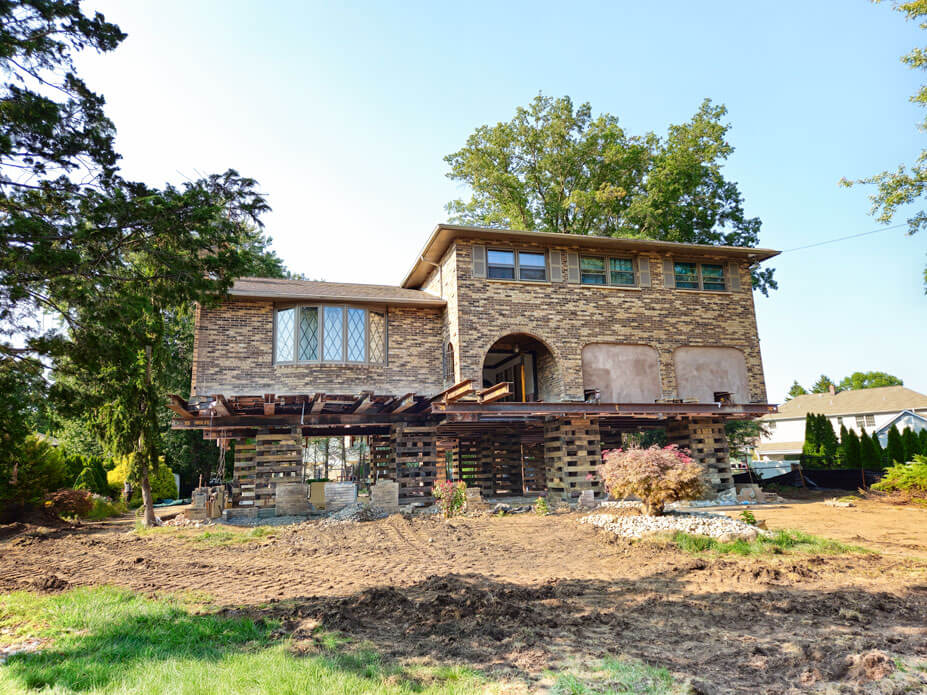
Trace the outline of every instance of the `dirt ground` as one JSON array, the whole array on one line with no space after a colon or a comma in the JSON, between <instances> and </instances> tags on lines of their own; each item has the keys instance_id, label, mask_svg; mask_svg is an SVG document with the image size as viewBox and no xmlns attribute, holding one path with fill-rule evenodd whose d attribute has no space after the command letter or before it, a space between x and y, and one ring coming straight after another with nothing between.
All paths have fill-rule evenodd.
<instances>
[{"instance_id":1,"label":"dirt ground","mask_svg":"<svg viewBox=\"0 0 927 695\"><path fill-rule=\"evenodd\" d=\"M181 529L138 536L127 521L56 529L9 527L0 543L0 592L23 588L52 591L78 585L113 584L149 593L194 592L214 597L213 610L283 620L281 634L292 634L297 652L321 650L312 632L318 625L337 630L398 660L417 662L460 663L540 688L545 670L610 654L627 654L697 681L696 693L887 692L888 680L868 680L895 670L927 667L927 511L866 502L844 510L809 501L751 509L772 528L790 527L877 549L879 553L843 555L695 556L656 544L623 542L578 522L579 514L492 516L454 519L394 516L375 522L324 526L314 522L278 529L273 536L215 548L192 540L201 530Z\"/></svg>"}]
</instances>

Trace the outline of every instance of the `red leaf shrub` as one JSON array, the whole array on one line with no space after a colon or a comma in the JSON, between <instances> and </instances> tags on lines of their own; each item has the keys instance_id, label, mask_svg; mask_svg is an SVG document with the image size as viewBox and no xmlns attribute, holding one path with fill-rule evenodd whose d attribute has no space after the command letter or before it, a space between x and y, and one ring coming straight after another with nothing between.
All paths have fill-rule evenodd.
<instances>
[{"instance_id":1,"label":"red leaf shrub","mask_svg":"<svg viewBox=\"0 0 927 695\"><path fill-rule=\"evenodd\" d=\"M647 449L635 447L608 451L604 453L604 463L598 467L598 472L607 491L614 497L618 499L634 495L642 500L644 513L648 515L662 515L665 504L675 501L700 497L705 488L700 465L674 445L662 447L655 445Z\"/></svg>"},{"instance_id":2,"label":"red leaf shrub","mask_svg":"<svg viewBox=\"0 0 927 695\"><path fill-rule=\"evenodd\" d=\"M84 490L63 489L46 495L45 500L45 508L60 516L84 517L93 509L93 496L91 492Z\"/></svg>"}]
</instances>

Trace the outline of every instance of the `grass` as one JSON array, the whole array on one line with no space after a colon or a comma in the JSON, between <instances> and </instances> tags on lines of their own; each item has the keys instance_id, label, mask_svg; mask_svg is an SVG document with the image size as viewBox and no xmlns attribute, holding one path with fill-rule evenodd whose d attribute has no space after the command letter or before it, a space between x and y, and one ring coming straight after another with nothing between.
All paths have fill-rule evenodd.
<instances>
[{"instance_id":1,"label":"grass","mask_svg":"<svg viewBox=\"0 0 927 695\"><path fill-rule=\"evenodd\" d=\"M165 526L148 528L137 522L135 528L135 533L143 537L153 535L171 535L181 540L204 547L216 547L231 546L250 543L267 538L273 538L280 530L270 526L244 527L227 527L221 528L214 526L197 528L193 527L179 527Z\"/></svg>"},{"instance_id":2,"label":"grass","mask_svg":"<svg viewBox=\"0 0 927 695\"><path fill-rule=\"evenodd\" d=\"M556 674L554 683L551 689L552 695L621 695L625 694L646 695L680 695L688 691L687 687L675 680L667 669L650 666L638 660L622 657L609 657L600 662L596 668L583 670L578 672L573 670Z\"/></svg>"},{"instance_id":3,"label":"grass","mask_svg":"<svg viewBox=\"0 0 927 695\"><path fill-rule=\"evenodd\" d=\"M817 554L835 554L866 553L873 552L859 546L845 544L796 530L780 530L767 535L759 535L755 541L737 540L723 543L707 536L676 532L669 537L669 541L685 552L693 553L714 552L722 554L733 554L745 556L754 555L798 553Z\"/></svg>"},{"instance_id":4,"label":"grass","mask_svg":"<svg viewBox=\"0 0 927 695\"><path fill-rule=\"evenodd\" d=\"M78 693L85 695L122 695L126 693L157 693L161 695L194 695L347 693L449 695L482 692L486 683L480 675L460 667L403 667L385 662L375 651L359 648L351 651L345 637L319 632L317 641L326 649L320 653L299 657L290 650L290 641L278 637L277 622L197 613L197 609L181 598L149 599L125 590L103 587L77 589L56 595L42 596L26 592L0 595L0 628L9 642L35 636L50 641L41 652L13 655L0 670L0 692L9 695L23 695L39 690L60 695Z\"/></svg>"}]
</instances>

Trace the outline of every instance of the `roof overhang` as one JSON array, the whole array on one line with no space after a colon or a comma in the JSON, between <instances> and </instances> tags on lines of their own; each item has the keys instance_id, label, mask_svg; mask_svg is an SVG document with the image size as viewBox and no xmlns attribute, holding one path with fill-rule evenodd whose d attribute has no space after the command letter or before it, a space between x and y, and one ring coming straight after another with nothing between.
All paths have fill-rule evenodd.
<instances>
[{"instance_id":1,"label":"roof overhang","mask_svg":"<svg viewBox=\"0 0 927 695\"><path fill-rule=\"evenodd\" d=\"M258 291L246 291L230 289L228 293L228 297L247 299L263 300L279 302L336 302L398 306L424 307L438 309L446 306L446 301L438 297L426 296L419 299L413 298L356 295L343 295L328 293L298 292L276 292L264 290Z\"/></svg>"},{"instance_id":2,"label":"roof overhang","mask_svg":"<svg viewBox=\"0 0 927 695\"><path fill-rule=\"evenodd\" d=\"M687 254L753 263L767 260L779 254L776 250L746 247L717 246L698 244L690 244L643 239L622 238L489 228L463 225L439 224L434 229L414 264L401 284L402 288L418 288L426 280L434 264L439 262L453 242L460 237L491 242L527 242L565 245L599 249L672 256Z\"/></svg>"}]
</instances>

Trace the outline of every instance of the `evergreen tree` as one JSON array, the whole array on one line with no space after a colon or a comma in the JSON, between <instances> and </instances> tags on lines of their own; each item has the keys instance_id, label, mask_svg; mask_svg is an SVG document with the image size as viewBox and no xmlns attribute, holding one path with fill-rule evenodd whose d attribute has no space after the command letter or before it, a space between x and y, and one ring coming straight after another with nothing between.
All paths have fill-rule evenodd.
<instances>
[{"instance_id":1,"label":"evergreen tree","mask_svg":"<svg viewBox=\"0 0 927 695\"><path fill-rule=\"evenodd\" d=\"M795 380L789 390L787 394L786 401L790 400L795 397L802 395L806 395L808 393L806 389L802 386Z\"/></svg>"},{"instance_id":2,"label":"evergreen tree","mask_svg":"<svg viewBox=\"0 0 927 695\"><path fill-rule=\"evenodd\" d=\"M905 463L905 452L902 437L896 425L893 424L888 432L887 445L886 449L889 466L893 463Z\"/></svg>"},{"instance_id":3,"label":"evergreen tree","mask_svg":"<svg viewBox=\"0 0 927 695\"><path fill-rule=\"evenodd\" d=\"M842 462L845 462L847 457L846 446L848 439L848 431L845 425L841 422L840 429L840 444L838 448L838 456Z\"/></svg>"},{"instance_id":4,"label":"evergreen tree","mask_svg":"<svg viewBox=\"0 0 927 695\"><path fill-rule=\"evenodd\" d=\"M918 437L920 446L920 451L921 455L927 456L927 428L920 430Z\"/></svg>"},{"instance_id":5,"label":"evergreen tree","mask_svg":"<svg viewBox=\"0 0 927 695\"><path fill-rule=\"evenodd\" d=\"M916 433L909 427L905 427L902 433L902 442L904 447L905 461L913 461L915 455L922 453L920 450L920 442Z\"/></svg>"},{"instance_id":6,"label":"evergreen tree","mask_svg":"<svg viewBox=\"0 0 927 695\"><path fill-rule=\"evenodd\" d=\"M873 442L873 438L869 436L863 427L860 436L860 450L861 466L866 469L875 470L881 467L880 457Z\"/></svg>"},{"instance_id":7,"label":"evergreen tree","mask_svg":"<svg viewBox=\"0 0 927 695\"><path fill-rule=\"evenodd\" d=\"M822 374L816 382L812 385L811 392L815 394L826 393L830 391L831 387L836 388L836 384L827 376Z\"/></svg>"},{"instance_id":8,"label":"evergreen tree","mask_svg":"<svg viewBox=\"0 0 927 695\"><path fill-rule=\"evenodd\" d=\"M881 467L884 467L888 464L885 452L882 447L881 442L875 430L871 435L872 444L878 458Z\"/></svg>"},{"instance_id":9,"label":"evergreen tree","mask_svg":"<svg viewBox=\"0 0 927 695\"><path fill-rule=\"evenodd\" d=\"M820 443L819 440L819 431L818 420L815 414L810 412L806 414L805 429L805 436L802 453L807 455L816 456L819 454Z\"/></svg>"},{"instance_id":10,"label":"evergreen tree","mask_svg":"<svg viewBox=\"0 0 927 695\"><path fill-rule=\"evenodd\" d=\"M845 466L852 469L859 469L861 466L861 445L859 437L853 429L848 432L847 442L845 446L846 455Z\"/></svg>"},{"instance_id":11,"label":"evergreen tree","mask_svg":"<svg viewBox=\"0 0 927 695\"><path fill-rule=\"evenodd\" d=\"M826 415L820 414L819 418L821 454L824 458L826 464L832 466L836 464L839 443L831 421Z\"/></svg>"}]
</instances>

